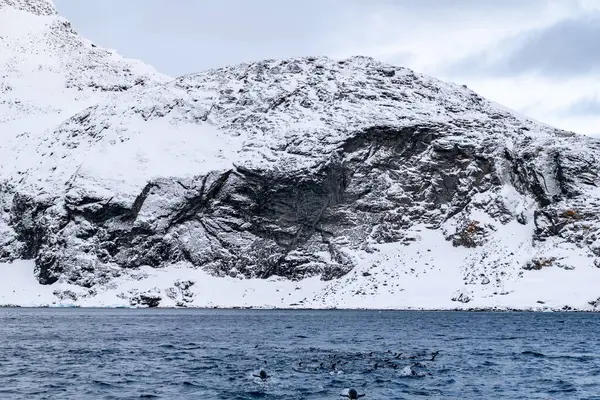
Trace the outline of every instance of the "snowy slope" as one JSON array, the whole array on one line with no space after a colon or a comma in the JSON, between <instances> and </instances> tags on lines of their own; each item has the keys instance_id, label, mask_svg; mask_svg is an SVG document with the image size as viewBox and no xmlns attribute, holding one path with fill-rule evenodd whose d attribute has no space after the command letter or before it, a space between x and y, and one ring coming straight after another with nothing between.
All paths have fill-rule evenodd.
<instances>
[{"instance_id":1,"label":"snowy slope","mask_svg":"<svg viewBox=\"0 0 600 400\"><path fill-rule=\"evenodd\" d=\"M468 139L479 132L465 132L465 126L477 129L492 128L487 134L493 137L493 118L503 118L502 139L511 142L520 136L520 129L530 129L539 137L550 137L554 131L499 109L469 90L414 73L408 69L391 67L366 58L356 57L343 62L322 58L275 61L236 66L180 78L165 85L121 95L118 99L93 106L74 116L56 129L48 130L37 147L21 151L20 157L27 160L24 165L34 165L27 175L31 184L45 178L35 189L56 191L56 182L64 182L76 172L95 182L109 180L102 185L111 191L132 193L126 183L137 182L137 189L142 189L149 179L164 176L196 175L241 164L249 168L306 168L318 164L359 131L379 125L400 128L420 124L445 125ZM116 163L108 166L105 161L108 156Z\"/></svg>"},{"instance_id":2,"label":"snowy slope","mask_svg":"<svg viewBox=\"0 0 600 400\"><path fill-rule=\"evenodd\" d=\"M11 145L3 145L2 159L11 158L14 146L21 148L33 137L83 109L100 101L111 99L115 94L163 82L168 79L139 61L127 60L113 52L99 48L89 41L81 38L64 18L58 16L51 0L1 0L0 5L0 126L4 141L17 141ZM2 173L12 174L16 171L3 168ZM14 139L18 135L23 135L23 140Z\"/></svg>"},{"instance_id":3,"label":"snowy slope","mask_svg":"<svg viewBox=\"0 0 600 400\"><path fill-rule=\"evenodd\" d=\"M0 1L1 64L9 72L2 84L11 88L0 93L0 127L9 139L0 146L4 161L0 170L3 212L0 222L0 255L5 261L31 259L1 265L0 304L35 304L203 306L403 308L485 308L594 309L600 296L593 283L600 275L598 162L600 141L545 126L498 106L468 89L364 57L337 61L322 57L264 61L203 72L170 81L141 63L125 60L78 37L45 0Z\"/></svg>"}]
</instances>

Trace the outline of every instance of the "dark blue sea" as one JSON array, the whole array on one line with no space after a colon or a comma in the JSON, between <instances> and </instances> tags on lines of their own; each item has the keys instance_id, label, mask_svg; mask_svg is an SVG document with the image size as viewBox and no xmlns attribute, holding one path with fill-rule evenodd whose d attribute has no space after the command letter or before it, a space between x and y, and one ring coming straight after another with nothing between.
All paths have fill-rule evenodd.
<instances>
[{"instance_id":1,"label":"dark blue sea","mask_svg":"<svg viewBox=\"0 0 600 400\"><path fill-rule=\"evenodd\" d=\"M600 399L600 315L580 313L484 313L438 312L197 310L196 310L0 309L0 399L307 399L338 399L352 387L370 399ZM254 376L263 368L269 377L265 382Z\"/></svg>"}]
</instances>

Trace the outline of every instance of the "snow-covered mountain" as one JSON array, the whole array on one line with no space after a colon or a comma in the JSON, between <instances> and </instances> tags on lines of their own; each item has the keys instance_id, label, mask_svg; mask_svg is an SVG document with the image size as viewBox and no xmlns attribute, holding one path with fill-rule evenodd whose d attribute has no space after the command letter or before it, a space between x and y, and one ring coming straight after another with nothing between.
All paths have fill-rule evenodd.
<instances>
[{"instance_id":1,"label":"snow-covered mountain","mask_svg":"<svg viewBox=\"0 0 600 400\"><path fill-rule=\"evenodd\" d=\"M108 101L115 98L115 94L134 90L170 80L142 62L124 59L114 52L99 48L91 42L80 37L65 19L58 16L51 0L0 0L0 126L4 134L3 142L19 134L30 137L55 125L79 111L100 101ZM2 154L3 159L10 158L10 154ZM3 151L11 148L4 143ZM22 146L22 140L17 145Z\"/></svg>"},{"instance_id":2,"label":"snow-covered mountain","mask_svg":"<svg viewBox=\"0 0 600 400\"><path fill-rule=\"evenodd\" d=\"M127 60L112 52L99 48L89 41L81 38L70 26L69 22L58 16L51 0L0 0L0 131L2 138L0 149L0 179L2 190L0 201L4 207L0 225L0 252L8 257L23 256L34 256L31 252L22 252L20 248L28 245L15 242L14 229L8 227L14 192L12 184L19 182L24 172L33 165L27 155L40 141L43 134L74 114L102 101L115 101L121 93L138 90L171 80L138 61Z\"/></svg>"},{"instance_id":3,"label":"snow-covered mountain","mask_svg":"<svg viewBox=\"0 0 600 400\"><path fill-rule=\"evenodd\" d=\"M6 279L0 286L0 302L21 304L142 305L409 308L558 308L595 309L600 302L595 282L600 276L598 160L600 141L547 127L488 101L466 88L360 56L338 61L322 57L264 61L233 66L170 80L143 64L121 58L79 37L46 0L0 0L0 63L3 67L0 95L0 129L7 139L0 145L3 213L0 224L0 253L5 261L30 259L0 266Z\"/></svg>"}]
</instances>

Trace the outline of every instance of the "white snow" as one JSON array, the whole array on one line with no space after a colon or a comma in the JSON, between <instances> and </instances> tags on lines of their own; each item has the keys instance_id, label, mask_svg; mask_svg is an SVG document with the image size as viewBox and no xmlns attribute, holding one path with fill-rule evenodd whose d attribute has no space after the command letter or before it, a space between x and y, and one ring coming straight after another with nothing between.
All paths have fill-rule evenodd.
<instances>
[{"instance_id":1,"label":"white snow","mask_svg":"<svg viewBox=\"0 0 600 400\"><path fill-rule=\"evenodd\" d=\"M187 124L174 125L159 118L142 124L135 121L125 129L108 129L100 136L91 141L68 138L60 132L47 132L48 142L72 142L67 146L55 146L52 152L44 149L46 139L36 148L21 152L15 159L15 164L23 167L17 167L27 171L27 179L23 182L39 189L40 177L44 180L42 186L52 191L56 188L64 188L64 183L68 180L80 190L97 193L105 191L115 198L136 196L149 181L156 178L174 176L182 178L217 170L231 169L235 161L239 158L238 153L242 146L243 136L234 137L226 135L209 125L202 126ZM38 160L36 165L32 165L32 160ZM121 139L126 132L127 140ZM43 157L49 153L53 155Z\"/></svg>"},{"instance_id":2,"label":"white snow","mask_svg":"<svg viewBox=\"0 0 600 400\"><path fill-rule=\"evenodd\" d=\"M31 261L16 261L12 263L6 263L0 264L0 305L10 305L28 307L32 307L49 305L56 301L56 297L53 295L54 287L40 285L35 277L34 270L34 263Z\"/></svg>"}]
</instances>

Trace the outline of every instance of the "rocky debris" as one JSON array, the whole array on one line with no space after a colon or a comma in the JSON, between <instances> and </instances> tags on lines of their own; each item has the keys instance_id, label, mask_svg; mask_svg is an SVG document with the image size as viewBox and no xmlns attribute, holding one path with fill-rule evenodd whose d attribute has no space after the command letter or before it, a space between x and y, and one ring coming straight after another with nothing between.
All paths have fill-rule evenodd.
<instances>
[{"instance_id":1,"label":"rocky debris","mask_svg":"<svg viewBox=\"0 0 600 400\"><path fill-rule=\"evenodd\" d=\"M455 247L462 246L469 248L472 248L480 246L484 244L488 235L486 229L493 229L493 226L484 227L479 221L466 221L458 228L456 232L450 239Z\"/></svg>"},{"instance_id":2,"label":"rocky debris","mask_svg":"<svg viewBox=\"0 0 600 400\"><path fill-rule=\"evenodd\" d=\"M592 307L597 308L600 306L600 297L595 300L589 302L589 303Z\"/></svg>"},{"instance_id":3,"label":"rocky debris","mask_svg":"<svg viewBox=\"0 0 600 400\"><path fill-rule=\"evenodd\" d=\"M555 267L567 270L572 270L576 268L571 265L559 262L556 257L545 257L547 258L541 257L543 258L536 258L531 260L527 262L526 266L523 267L523 270L540 270L546 268Z\"/></svg>"},{"instance_id":4,"label":"rocky debris","mask_svg":"<svg viewBox=\"0 0 600 400\"><path fill-rule=\"evenodd\" d=\"M579 221L585 221L588 219L583 212L572 209L561 210L560 208L555 206L556 207L548 207L546 210L538 212L535 216L536 220L536 233L540 239L552 236L559 236L577 228L581 230L587 230L590 228L584 228L585 225L578 224Z\"/></svg>"},{"instance_id":5,"label":"rocky debris","mask_svg":"<svg viewBox=\"0 0 600 400\"><path fill-rule=\"evenodd\" d=\"M556 266L562 269L567 270L573 270L576 268L572 265L570 265L561 263L557 263L557 265Z\"/></svg>"},{"instance_id":6,"label":"rocky debris","mask_svg":"<svg viewBox=\"0 0 600 400\"><path fill-rule=\"evenodd\" d=\"M452 301L459 302L464 304L469 303L472 299L470 296L464 293L460 293L459 295L452 298Z\"/></svg>"},{"instance_id":7,"label":"rocky debris","mask_svg":"<svg viewBox=\"0 0 600 400\"><path fill-rule=\"evenodd\" d=\"M129 297L130 305L135 307L138 306L142 306L150 308L154 308L159 306L162 299L159 288L155 288L144 292L139 292L136 290L130 292L131 297Z\"/></svg>"},{"instance_id":8,"label":"rocky debris","mask_svg":"<svg viewBox=\"0 0 600 400\"><path fill-rule=\"evenodd\" d=\"M68 290L55 290L53 293L58 299L62 301L66 300L77 301L79 297L74 291Z\"/></svg>"},{"instance_id":9,"label":"rocky debris","mask_svg":"<svg viewBox=\"0 0 600 400\"><path fill-rule=\"evenodd\" d=\"M174 282L174 286L166 289L165 292L166 296L175 301L177 307L185 307L194 301L195 293L190 289L195 285L194 281L187 280L183 281L182 280L178 280Z\"/></svg>"},{"instance_id":10,"label":"rocky debris","mask_svg":"<svg viewBox=\"0 0 600 400\"><path fill-rule=\"evenodd\" d=\"M537 258L530 261L522 268L525 270L542 270L540 269L545 268L552 267L553 266L556 260L556 258L552 257L550 258Z\"/></svg>"}]
</instances>

